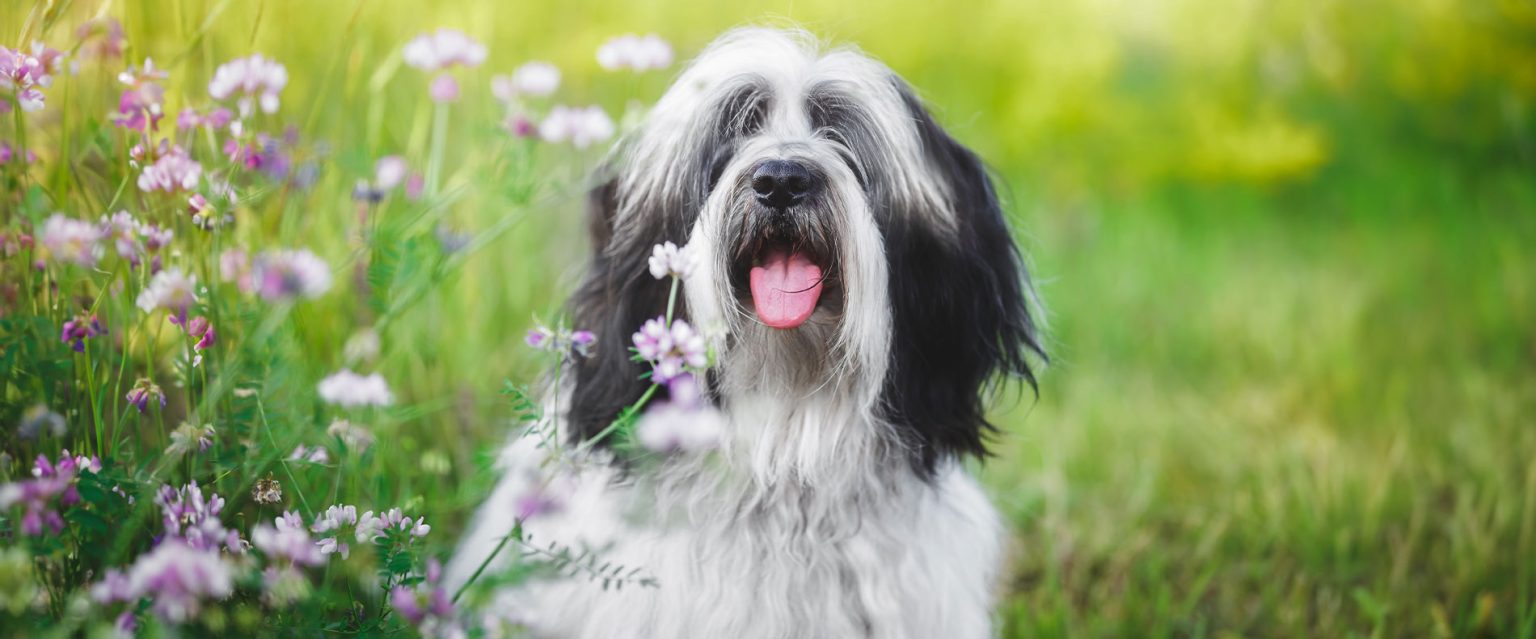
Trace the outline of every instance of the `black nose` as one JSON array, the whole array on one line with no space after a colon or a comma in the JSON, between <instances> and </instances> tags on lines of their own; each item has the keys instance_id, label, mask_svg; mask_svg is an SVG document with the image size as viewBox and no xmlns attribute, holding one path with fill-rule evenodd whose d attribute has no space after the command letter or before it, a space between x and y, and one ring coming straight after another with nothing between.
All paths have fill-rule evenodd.
<instances>
[{"instance_id":1,"label":"black nose","mask_svg":"<svg viewBox=\"0 0 1536 639\"><path fill-rule=\"evenodd\" d=\"M753 171L751 185L759 201L766 206L783 209L799 204L816 188L815 179L807 168L799 162L787 160L769 160L762 163Z\"/></svg>"}]
</instances>

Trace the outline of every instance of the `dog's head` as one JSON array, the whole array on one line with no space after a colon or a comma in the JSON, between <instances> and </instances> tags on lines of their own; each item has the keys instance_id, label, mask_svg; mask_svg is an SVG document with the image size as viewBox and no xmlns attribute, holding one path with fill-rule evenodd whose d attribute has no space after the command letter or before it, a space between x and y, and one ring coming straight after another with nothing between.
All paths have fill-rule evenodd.
<instances>
[{"instance_id":1,"label":"dog's head","mask_svg":"<svg viewBox=\"0 0 1536 639\"><path fill-rule=\"evenodd\" d=\"M984 164L938 125L909 86L884 65L849 48L824 52L805 33L746 27L723 35L695 60L654 107L642 128L619 148L607 180L592 195L593 264L574 302L577 325L597 330L601 344L593 358L578 363L571 415L575 437L593 436L645 391L644 369L629 359L627 335L665 310L669 285L645 273L652 246L666 240L689 245L700 265L684 283L683 315L714 335L720 361L709 382L714 396L730 413L734 398L775 397L782 403L829 401L890 427L918 470L927 472L948 455L984 453L984 389L995 373L1015 374L1034 384L1031 358L1042 355L1024 271Z\"/></svg>"}]
</instances>

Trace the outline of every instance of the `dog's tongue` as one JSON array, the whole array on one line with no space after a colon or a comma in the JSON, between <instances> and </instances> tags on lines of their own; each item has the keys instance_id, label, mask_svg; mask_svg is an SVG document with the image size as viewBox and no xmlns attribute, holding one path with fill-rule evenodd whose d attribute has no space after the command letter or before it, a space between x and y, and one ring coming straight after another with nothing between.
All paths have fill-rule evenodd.
<instances>
[{"instance_id":1,"label":"dog's tongue","mask_svg":"<svg viewBox=\"0 0 1536 639\"><path fill-rule=\"evenodd\" d=\"M750 273L750 288L756 312L763 323L773 328L784 329L794 328L805 322L814 311L822 290L822 273L820 267L801 254L775 251L766 256L761 265L753 267Z\"/></svg>"}]
</instances>

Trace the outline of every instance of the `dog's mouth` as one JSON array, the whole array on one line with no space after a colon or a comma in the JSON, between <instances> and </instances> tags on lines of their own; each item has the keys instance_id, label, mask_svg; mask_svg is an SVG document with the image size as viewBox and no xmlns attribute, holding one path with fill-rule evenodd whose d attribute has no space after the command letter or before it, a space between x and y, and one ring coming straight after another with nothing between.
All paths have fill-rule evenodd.
<instances>
[{"instance_id":1,"label":"dog's mouth","mask_svg":"<svg viewBox=\"0 0 1536 639\"><path fill-rule=\"evenodd\" d=\"M824 272L811 253L791 246L769 245L758 252L749 273L749 286L754 309L760 321L772 328L784 330L796 328L806 322L814 312L823 292Z\"/></svg>"}]
</instances>

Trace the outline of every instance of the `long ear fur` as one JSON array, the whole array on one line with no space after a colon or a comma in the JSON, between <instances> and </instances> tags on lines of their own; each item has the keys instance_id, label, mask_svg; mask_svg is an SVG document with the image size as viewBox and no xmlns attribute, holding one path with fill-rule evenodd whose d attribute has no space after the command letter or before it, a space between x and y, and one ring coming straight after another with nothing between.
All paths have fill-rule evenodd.
<instances>
[{"instance_id":1,"label":"long ear fur","mask_svg":"<svg viewBox=\"0 0 1536 639\"><path fill-rule=\"evenodd\" d=\"M1029 280L988 173L978 157L943 131L904 81L895 80L919 135L929 169L946 185L955 222L953 232L935 226L933 220L943 218L916 211L890 211L883 228L890 266L890 297L893 315L892 363L884 386L882 402L887 418L907 437L913 449L913 463L921 473L931 473L940 460L956 455L986 455L986 434L996 429L986 420L984 401L988 383L996 374L1015 375L1036 387L1032 358L1045 359L1036 321L1031 314Z\"/></svg>"}]
</instances>

